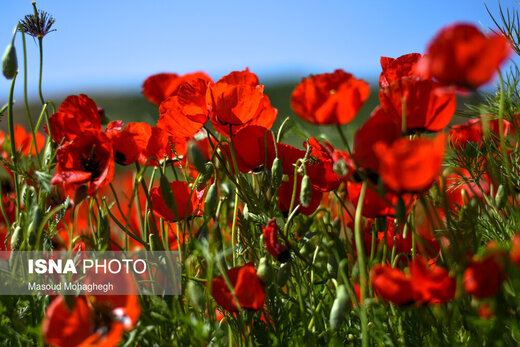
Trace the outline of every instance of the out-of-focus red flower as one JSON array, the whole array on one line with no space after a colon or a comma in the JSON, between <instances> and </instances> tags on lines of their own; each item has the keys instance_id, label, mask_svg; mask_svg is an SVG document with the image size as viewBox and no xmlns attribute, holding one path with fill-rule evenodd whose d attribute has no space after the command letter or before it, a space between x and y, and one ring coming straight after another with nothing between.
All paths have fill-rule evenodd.
<instances>
[{"instance_id":1,"label":"out-of-focus red flower","mask_svg":"<svg viewBox=\"0 0 520 347\"><path fill-rule=\"evenodd\" d=\"M393 191L397 193L408 192L418 192L423 191L429 188L439 173L443 159L445 143L445 136L443 133L438 135L432 140L425 138L419 138L411 140L404 138L398 140L394 142L389 146L382 142L376 143L374 148L380 162L379 169L379 173L385 185Z\"/></svg>"},{"instance_id":2,"label":"out-of-focus red flower","mask_svg":"<svg viewBox=\"0 0 520 347\"><path fill-rule=\"evenodd\" d=\"M51 184L62 186L66 194L73 197L75 189L82 185L86 185L88 189L86 194L93 195L99 189L108 185L112 180L114 176L114 157L111 140L104 133L100 132L85 132L75 137L73 141L60 146L57 150L57 162L56 171Z\"/></svg>"},{"instance_id":3,"label":"out-of-focus red flower","mask_svg":"<svg viewBox=\"0 0 520 347\"><path fill-rule=\"evenodd\" d=\"M276 259L280 262L283 263L287 262L290 258L290 253L288 247L282 244L278 240L278 226L276 223L276 219L272 218L274 219L269 220L268 224L262 228L263 232L264 242L266 246L267 251Z\"/></svg>"},{"instance_id":4,"label":"out-of-focus red flower","mask_svg":"<svg viewBox=\"0 0 520 347\"><path fill-rule=\"evenodd\" d=\"M424 74L418 74L415 69L417 63L421 57L421 54L415 53L411 53L409 54L403 55L397 58L381 57L380 61L382 69L379 80L379 84L381 88L385 88L389 87L391 83L400 78L406 76L417 76L427 78L428 76Z\"/></svg>"},{"instance_id":5,"label":"out-of-focus red flower","mask_svg":"<svg viewBox=\"0 0 520 347\"><path fill-rule=\"evenodd\" d=\"M511 241L511 245L510 256L511 262L520 267L520 234L514 234Z\"/></svg>"},{"instance_id":6,"label":"out-of-focus red flower","mask_svg":"<svg viewBox=\"0 0 520 347\"><path fill-rule=\"evenodd\" d=\"M417 65L416 71L430 75L444 85L454 85L464 88L474 89L490 81L498 68L507 58L511 54L511 49L507 39L501 35L495 34L486 37L475 25L464 23L456 23L442 29L434 38L427 48L426 54Z\"/></svg>"},{"instance_id":7,"label":"out-of-focus red flower","mask_svg":"<svg viewBox=\"0 0 520 347\"><path fill-rule=\"evenodd\" d=\"M212 81L210 77L205 72L193 72L195 73L190 73L180 76L174 73L161 73L150 76L144 81L142 88L142 92L147 100L157 105L176 92L180 85L184 82L200 78L208 83Z\"/></svg>"},{"instance_id":8,"label":"out-of-focus red flower","mask_svg":"<svg viewBox=\"0 0 520 347\"><path fill-rule=\"evenodd\" d=\"M218 80L217 83L225 83L237 85L238 84L244 84L248 85L255 86L259 85L259 81L257 75L249 71L249 67L242 71L234 71L223 77Z\"/></svg>"},{"instance_id":9,"label":"out-of-focus red flower","mask_svg":"<svg viewBox=\"0 0 520 347\"><path fill-rule=\"evenodd\" d=\"M425 303L432 304L436 304L452 300L455 296L456 284L455 280L450 276L447 270L434 264L428 266L425 259L422 257L415 257L410 267L411 282L414 293L415 300Z\"/></svg>"},{"instance_id":10,"label":"out-of-focus red flower","mask_svg":"<svg viewBox=\"0 0 520 347\"><path fill-rule=\"evenodd\" d=\"M366 190L365 197L363 201L362 216L369 218L374 218L384 216L395 216L395 206L397 203L399 197L391 192L386 192L384 197L380 197L378 193L368 186ZM347 188L349 200L353 203L354 207L357 207L362 184L361 183L347 182ZM403 195L406 207L410 205L411 199L410 195Z\"/></svg>"},{"instance_id":11,"label":"out-of-focus red flower","mask_svg":"<svg viewBox=\"0 0 520 347\"><path fill-rule=\"evenodd\" d=\"M177 137L169 134L161 128L157 126L151 127L151 135L145 150L139 158L140 165L148 162L148 165L158 166L162 160L171 160L182 159L186 152L187 140L185 137Z\"/></svg>"},{"instance_id":12,"label":"out-of-focus red flower","mask_svg":"<svg viewBox=\"0 0 520 347\"><path fill-rule=\"evenodd\" d=\"M48 306L43 326L43 333L46 343L55 346L65 347L80 346L117 346L120 341L125 330L131 330L139 318L140 314L140 309L137 296L112 296L103 298L103 303L90 302L84 296L76 297L72 308L67 307L63 295L57 298Z\"/></svg>"},{"instance_id":13,"label":"out-of-focus red flower","mask_svg":"<svg viewBox=\"0 0 520 347\"><path fill-rule=\"evenodd\" d=\"M307 174L310 176L311 183L315 189L323 192L335 190L339 187L340 179L334 171L333 167L334 163L332 158L326 148L313 137L311 137L304 145L304 147L310 146L311 148L309 157L309 161L306 165Z\"/></svg>"},{"instance_id":14,"label":"out-of-focus red flower","mask_svg":"<svg viewBox=\"0 0 520 347\"><path fill-rule=\"evenodd\" d=\"M483 303L479 306L478 313L479 317L485 319L489 319L494 317L495 315L494 311L488 303Z\"/></svg>"},{"instance_id":15,"label":"out-of-focus red flower","mask_svg":"<svg viewBox=\"0 0 520 347\"><path fill-rule=\"evenodd\" d=\"M373 111L368 119L357 131L354 136L354 146L352 156L358 166L367 170L377 172L379 167L379 161L374 151L374 146L376 142L385 142L388 146L401 136L401 124L390 114L388 110L378 106Z\"/></svg>"},{"instance_id":16,"label":"out-of-focus red flower","mask_svg":"<svg viewBox=\"0 0 520 347\"><path fill-rule=\"evenodd\" d=\"M403 254L410 254L412 247L412 237L410 233L404 239L402 231L396 231L394 220L393 218L387 218L387 229L384 231L378 231L375 242L376 251L380 244L385 242L385 233L386 235L386 242L388 249L392 249L394 245L394 236L395 238L396 254L402 253ZM371 251L372 239L372 232L364 232L365 248L368 255Z\"/></svg>"},{"instance_id":17,"label":"out-of-focus red flower","mask_svg":"<svg viewBox=\"0 0 520 347\"><path fill-rule=\"evenodd\" d=\"M398 305L401 305L413 302L420 304L438 304L452 300L455 296L456 284L455 280L450 276L447 270L434 264L428 266L424 258L420 257L415 257L410 266L410 276L406 275L403 271L389 266L377 265L372 268L372 281L376 293L384 299Z\"/></svg>"},{"instance_id":18,"label":"out-of-focus red flower","mask_svg":"<svg viewBox=\"0 0 520 347\"><path fill-rule=\"evenodd\" d=\"M456 99L454 90L450 88L442 87L431 80L413 76L401 77L386 88L380 90L379 98L382 107L384 108L401 124L402 120L403 102L405 105L407 129L411 131L421 131L425 130L435 132L444 129L450 121L456 109Z\"/></svg>"},{"instance_id":19,"label":"out-of-focus red flower","mask_svg":"<svg viewBox=\"0 0 520 347\"><path fill-rule=\"evenodd\" d=\"M481 119L472 119L465 123L452 126L449 132L449 139L455 149L460 149L465 147L470 141L476 145L481 144L484 131L482 121ZM499 119L489 120L490 133L499 138L500 134L499 127ZM511 125L507 120L503 120L504 136L507 136Z\"/></svg>"},{"instance_id":20,"label":"out-of-focus red flower","mask_svg":"<svg viewBox=\"0 0 520 347\"><path fill-rule=\"evenodd\" d=\"M236 72L231 76L226 76L216 83L209 85L206 95L206 102L208 106L209 116L212 124L216 130L225 135L229 136L231 125L233 134L235 134L244 127L250 125L258 125L270 129L276 118L278 110L271 106L270 100L264 93L264 85L253 85L254 79L248 69L245 72Z\"/></svg>"},{"instance_id":21,"label":"out-of-focus red flower","mask_svg":"<svg viewBox=\"0 0 520 347\"><path fill-rule=\"evenodd\" d=\"M233 287L238 303L242 309L259 310L263 307L265 300L265 291L253 265L252 262L245 265L233 268L227 271L227 276ZM237 304L222 275L213 279L212 284L212 296L219 305L226 310L232 312L237 312L238 308Z\"/></svg>"},{"instance_id":22,"label":"out-of-focus red flower","mask_svg":"<svg viewBox=\"0 0 520 347\"><path fill-rule=\"evenodd\" d=\"M105 132L112 141L115 161L119 164L124 165L129 165L135 163L144 152L145 151L152 133L152 127L146 123L128 123L122 131L118 124L119 121L109 123Z\"/></svg>"},{"instance_id":23,"label":"out-of-focus red flower","mask_svg":"<svg viewBox=\"0 0 520 347\"><path fill-rule=\"evenodd\" d=\"M195 190L192 192L186 181L175 181L170 183L174 198L174 208L169 208L166 203L162 194L159 186L153 187L150 191L150 197L154 212L166 221L171 222L182 220L188 217L200 216L203 212L202 208L203 200L204 190L199 192Z\"/></svg>"},{"instance_id":24,"label":"out-of-focus red flower","mask_svg":"<svg viewBox=\"0 0 520 347\"><path fill-rule=\"evenodd\" d=\"M74 140L78 136L83 133L88 131L93 132L101 132L102 130L100 117L95 102L83 94L68 96L63 102L59 108L58 112L52 115L49 119L50 128L52 135L52 139L59 144L64 140L65 142Z\"/></svg>"},{"instance_id":25,"label":"out-of-focus red flower","mask_svg":"<svg viewBox=\"0 0 520 347\"><path fill-rule=\"evenodd\" d=\"M271 133L267 133L267 128L255 125L251 125L243 128L239 131L233 137L235 153L238 167L240 171L245 173L250 172L254 172L259 168L265 165L270 165L274 159L274 141ZM228 146L224 146L227 150L229 160L231 161L231 154ZM266 148L268 153L273 155L266 154Z\"/></svg>"},{"instance_id":26,"label":"out-of-focus red flower","mask_svg":"<svg viewBox=\"0 0 520 347\"><path fill-rule=\"evenodd\" d=\"M30 154L33 156L41 151L45 145L45 139L44 135L39 132L36 133L36 147L34 146L33 141L33 135L27 132L23 126L17 124L14 128L14 132L15 142L17 150L24 155L28 156Z\"/></svg>"},{"instance_id":27,"label":"out-of-focus red flower","mask_svg":"<svg viewBox=\"0 0 520 347\"><path fill-rule=\"evenodd\" d=\"M289 213L290 204L293 192L294 179L294 175L289 175L289 181L283 181L279 189L279 206L281 211L285 213ZM300 206L298 212L305 215L310 215L317 209L321 202L323 196L323 192L315 188L313 184L312 186L311 199L309 205L306 207ZM297 175L297 184L294 207L300 203L299 197L301 188L302 176Z\"/></svg>"},{"instance_id":28,"label":"out-of-focus red flower","mask_svg":"<svg viewBox=\"0 0 520 347\"><path fill-rule=\"evenodd\" d=\"M483 174L480 178L478 183L474 181L469 172L466 169L460 168L456 172L452 172L445 177L446 187L446 198L451 210L456 211L459 207L463 206L468 202L463 200L462 191L464 190L468 198L470 199L474 197L482 199L484 194L490 194L491 179L487 174Z\"/></svg>"},{"instance_id":29,"label":"out-of-focus red flower","mask_svg":"<svg viewBox=\"0 0 520 347\"><path fill-rule=\"evenodd\" d=\"M349 123L353 119L368 97L370 90L368 83L362 80L354 78L353 75L342 70L338 69L331 73L326 73L312 76L303 79L293 92L291 98L291 107L298 116L308 122L321 125L331 124L340 125Z\"/></svg>"},{"instance_id":30,"label":"out-of-focus red flower","mask_svg":"<svg viewBox=\"0 0 520 347\"><path fill-rule=\"evenodd\" d=\"M206 96L208 81L203 79L197 78L180 84L176 92L162 102L159 108L160 116L157 126L163 129L170 134L174 136L192 138L201 129L208 119L208 112L206 102Z\"/></svg>"},{"instance_id":31,"label":"out-of-focus red flower","mask_svg":"<svg viewBox=\"0 0 520 347\"><path fill-rule=\"evenodd\" d=\"M490 255L481 260L473 260L465 271L463 277L463 283L465 291L469 294L478 298L485 298L493 296L496 294L503 280L502 269L501 265L497 261L496 256Z\"/></svg>"},{"instance_id":32,"label":"out-of-focus red flower","mask_svg":"<svg viewBox=\"0 0 520 347\"><path fill-rule=\"evenodd\" d=\"M409 279L401 270L385 265L377 265L372 268L371 278L374 289L378 296L379 296L385 300L393 303L397 305L403 305L411 303L414 301L414 295L411 283Z\"/></svg>"}]
</instances>

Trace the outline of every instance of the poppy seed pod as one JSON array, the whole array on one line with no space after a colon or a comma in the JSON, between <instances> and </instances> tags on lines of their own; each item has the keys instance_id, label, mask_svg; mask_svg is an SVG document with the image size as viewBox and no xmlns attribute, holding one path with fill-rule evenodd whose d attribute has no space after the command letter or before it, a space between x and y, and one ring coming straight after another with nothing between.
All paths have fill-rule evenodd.
<instances>
[{"instance_id":1,"label":"poppy seed pod","mask_svg":"<svg viewBox=\"0 0 520 347\"><path fill-rule=\"evenodd\" d=\"M2 72L4 76L8 79L13 79L16 74L18 67L18 65L16 51L15 47L12 43L7 46L2 59Z\"/></svg>"}]
</instances>

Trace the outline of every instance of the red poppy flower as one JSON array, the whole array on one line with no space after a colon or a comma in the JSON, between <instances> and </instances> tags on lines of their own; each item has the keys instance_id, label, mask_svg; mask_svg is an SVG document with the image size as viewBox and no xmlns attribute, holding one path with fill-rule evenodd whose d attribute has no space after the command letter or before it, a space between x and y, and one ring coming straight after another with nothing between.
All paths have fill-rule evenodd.
<instances>
[{"instance_id":1,"label":"red poppy flower","mask_svg":"<svg viewBox=\"0 0 520 347\"><path fill-rule=\"evenodd\" d=\"M386 192L384 197L380 197L378 193L368 186L366 190L365 197L363 201L362 216L369 218L373 218L385 216L389 216L391 217L395 216L395 207L398 201L398 196L391 192ZM347 188L349 200L352 201L353 205L357 207L362 184L361 183L347 182ZM406 206L410 206L411 197L408 195L403 195Z\"/></svg>"},{"instance_id":2,"label":"red poppy flower","mask_svg":"<svg viewBox=\"0 0 520 347\"><path fill-rule=\"evenodd\" d=\"M160 116L157 126L163 129L168 133L180 137L184 137L191 138L201 129L208 119L208 112L206 102L206 96L208 81L203 79L198 78L181 83L177 89L176 92L162 102L159 108Z\"/></svg>"},{"instance_id":3,"label":"red poppy flower","mask_svg":"<svg viewBox=\"0 0 520 347\"><path fill-rule=\"evenodd\" d=\"M407 129L412 131L417 130L425 130L434 132L439 131L446 127L450 121L456 109L456 100L455 93L452 89L439 86L436 82L428 79L424 79L414 76L409 76L396 79L388 88L380 90L379 98L382 107L395 117L396 121L401 125L402 121L403 102L405 104Z\"/></svg>"},{"instance_id":4,"label":"red poppy flower","mask_svg":"<svg viewBox=\"0 0 520 347\"><path fill-rule=\"evenodd\" d=\"M182 159L186 152L187 140L185 137L178 137L169 134L161 128L155 126L151 128L151 135L145 150L138 161L142 164L148 163L148 165L158 166L160 161L165 160L171 160Z\"/></svg>"},{"instance_id":5,"label":"red poppy flower","mask_svg":"<svg viewBox=\"0 0 520 347\"><path fill-rule=\"evenodd\" d=\"M469 294L478 298L485 298L494 296L499 289L503 278L501 265L497 261L495 256L491 255L481 260L473 260L469 266L465 271L463 277L463 283L465 291Z\"/></svg>"},{"instance_id":6,"label":"red poppy flower","mask_svg":"<svg viewBox=\"0 0 520 347\"><path fill-rule=\"evenodd\" d=\"M196 73L191 73L180 76L174 73L162 73L149 76L144 82L142 88L142 92L146 99L154 104L159 105L171 95L177 91L177 89L182 82L188 81L199 78L208 82L212 81L210 77L204 72L194 72Z\"/></svg>"},{"instance_id":7,"label":"red poppy flower","mask_svg":"<svg viewBox=\"0 0 520 347\"><path fill-rule=\"evenodd\" d=\"M350 123L368 97L370 90L368 83L362 80L354 78L353 75L342 70L338 69L331 73L326 73L312 76L303 79L293 92L291 98L291 107L296 115L308 122L321 125L331 124L340 125Z\"/></svg>"},{"instance_id":8,"label":"red poppy flower","mask_svg":"<svg viewBox=\"0 0 520 347\"><path fill-rule=\"evenodd\" d=\"M276 259L280 262L283 263L287 262L290 258L290 254L289 249L278 241L278 226L276 223L276 219L272 218L266 226L262 227L265 245L268 252Z\"/></svg>"},{"instance_id":9,"label":"red poppy flower","mask_svg":"<svg viewBox=\"0 0 520 347\"><path fill-rule=\"evenodd\" d=\"M200 191L201 192L191 190L187 182L183 181L175 181L170 183L174 198L174 204L175 208L170 209L167 205L162 194L159 186L153 187L150 191L150 196L153 208L155 213L165 220L171 222L182 220L188 217L199 216L204 212L201 209L203 201L204 190Z\"/></svg>"},{"instance_id":10,"label":"red poppy flower","mask_svg":"<svg viewBox=\"0 0 520 347\"><path fill-rule=\"evenodd\" d=\"M244 84L248 85L255 86L259 85L259 81L257 75L251 72L247 67L244 71L234 71L218 80L217 83L239 84Z\"/></svg>"},{"instance_id":11,"label":"red poppy flower","mask_svg":"<svg viewBox=\"0 0 520 347\"><path fill-rule=\"evenodd\" d=\"M267 166L271 164L275 157L266 153L266 138L267 140L267 152L272 154L274 151L274 142L272 134L268 133L266 128L255 125L251 125L243 128L239 131L233 137L236 158L238 167L240 171L245 173L250 172L254 172L265 165L267 160ZM224 146L226 150L229 159L231 162L231 154L228 146Z\"/></svg>"},{"instance_id":12,"label":"red poppy flower","mask_svg":"<svg viewBox=\"0 0 520 347\"><path fill-rule=\"evenodd\" d=\"M72 142L64 144L57 149L57 162L56 173L52 180L52 184L62 186L66 194L73 197L75 189L82 185L86 185L88 189L86 194L93 195L99 189L108 185L112 180L114 176L114 156L111 142L107 136L101 132L85 132L76 137Z\"/></svg>"},{"instance_id":13,"label":"red poppy flower","mask_svg":"<svg viewBox=\"0 0 520 347\"><path fill-rule=\"evenodd\" d=\"M386 244L389 250L392 250L395 242L396 254L402 253L403 254L409 254L412 249L412 237L410 233L404 239L402 230L400 231L396 230L394 220L393 218L387 218L387 229L384 231L379 231L376 236L375 245L376 251L380 244L385 242L385 233L386 235ZM367 254L370 254L372 245L372 234L371 229L364 233L365 247Z\"/></svg>"},{"instance_id":14,"label":"red poppy flower","mask_svg":"<svg viewBox=\"0 0 520 347\"><path fill-rule=\"evenodd\" d=\"M150 125L146 123L129 123L121 130L122 121L120 125L119 121L109 123L105 132L112 141L115 161L119 164L124 165L129 165L135 163L144 152L146 150L152 131L152 129Z\"/></svg>"},{"instance_id":15,"label":"red poppy flower","mask_svg":"<svg viewBox=\"0 0 520 347\"><path fill-rule=\"evenodd\" d=\"M121 340L124 330L129 330L135 325L140 313L137 296L122 296L114 301L115 296L104 298L104 304L90 304L84 296L76 297L70 310L65 302L64 297L60 296L49 305L43 325L43 333L46 343L53 346L67 347L78 346L117 346Z\"/></svg>"},{"instance_id":16,"label":"red poppy flower","mask_svg":"<svg viewBox=\"0 0 520 347\"><path fill-rule=\"evenodd\" d=\"M259 310L263 307L265 300L265 293L261 282L251 261L250 263L242 266L233 268L227 271L227 276L233 287L238 303L242 309ZM233 295L229 289L222 275L213 279L212 284L212 295L216 302L226 310L232 312L238 312L238 307Z\"/></svg>"},{"instance_id":17,"label":"red poppy flower","mask_svg":"<svg viewBox=\"0 0 520 347\"><path fill-rule=\"evenodd\" d=\"M451 210L457 211L459 207L463 206L469 201L464 201L462 194L463 189L469 199L474 197L482 199L484 194L488 195L490 191L491 182L490 178L487 174L483 174L480 178L478 183L474 181L470 174L467 170L458 167L457 172L452 172L445 177L446 187L446 198Z\"/></svg>"},{"instance_id":18,"label":"red poppy flower","mask_svg":"<svg viewBox=\"0 0 520 347\"><path fill-rule=\"evenodd\" d=\"M486 37L475 25L463 23L456 23L442 29L434 38L427 48L426 54L417 65L417 72L426 73L445 85L454 85L464 88L476 88L490 81L498 68L507 58L511 54L511 49L507 39L501 35L496 34Z\"/></svg>"},{"instance_id":19,"label":"red poppy flower","mask_svg":"<svg viewBox=\"0 0 520 347\"><path fill-rule=\"evenodd\" d=\"M407 276L400 270L386 265L377 265L372 268L371 278L374 289L377 294L386 301L391 302L397 305L403 305L411 303L414 301L414 295L411 283Z\"/></svg>"},{"instance_id":20,"label":"red poppy flower","mask_svg":"<svg viewBox=\"0 0 520 347\"><path fill-rule=\"evenodd\" d=\"M388 57L381 57L380 61L382 70L379 80L379 84L381 88L385 88L389 87L391 83L402 77L407 76L417 76L427 78L427 75L421 75L416 72L415 68L418 62L421 57L421 54L415 53L411 53L399 57L395 59Z\"/></svg>"},{"instance_id":21,"label":"red poppy flower","mask_svg":"<svg viewBox=\"0 0 520 347\"><path fill-rule=\"evenodd\" d=\"M454 148L459 149L464 148L469 141L479 146L481 143L484 131L481 119L472 119L467 122L462 124L452 126L449 132L449 138ZM491 119L489 123L491 133L499 139L499 119ZM504 136L507 136L511 123L503 119L504 132Z\"/></svg>"},{"instance_id":22,"label":"red poppy flower","mask_svg":"<svg viewBox=\"0 0 520 347\"><path fill-rule=\"evenodd\" d=\"M424 258L422 257L415 257L410 267L411 282L414 293L415 300L423 303L436 304L452 300L455 296L456 284L455 280L450 276L447 270L434 264L428 266Z\"/></svg>"},{"instance_id":23,"label":"red poppy flower","mask_svg":"<svg viewBox=\"0 0 520 347\"><path fill-rule=\"evenodd\" d=\"M520 234L514 234L511 241L511 245L510 256L511 262L520 267Z\"/></svg>"},{"instance_id":24,"label":"red poppy flower","mask_svg":"<svg viewBox=\"0 0 520 347\"><path fill-rule=\"evenodd\" d=\"M279 189L279 206L281 211L285 213L289 213L289 210L293 192L294 179L294 175L289 175L289 181L283 181ZM323 192L317 189L312 184L312 178L311 180L311 199L307 207L300 206L298 212L304 215L310 215L317 209L321 202L323 196ZM300 203L300 199L299 201L302 180L302 176L297 175L297 184L294 207Z\"/></svg>"},{"instance_id":25,"label":"red poppy flower","mask_svg":"<svg viewBox=\"0 0 520 347\"><path fill-rule=\"evenodd\" d=\"M278 156L282 163L282 169L284 174L290 175L294 175L295 165L298 159L304 158L306 152L293 146L287 144L281 143L277 143ZM276 157L274 147L271 151L269 146L268 149L269 149L268 156L268 161L271 165L275 158Z\"/></svg>"},{"instance_id":26,"label":"red poppy flower","mask_svg":"<svg viewBox=\"0 0 520 347\"><path fill-rule=\"evenodd\" d=\"M397 122L395 118L385 109L378 106L374 110L368 119L356 132L354 136L354 146L352 156L358 166L367 170L377 172L379 167L379 161L375 153L374 148L375 143L381 141L389 145L401 136L401 124Z\"/></svg>"},{"instance_id":27,"label":"red poppy flower","mask_svg":"<svg viewBox=\"0 0 520 347\"><path fill-rule=\"evenodd\" d=\"M33 141L33 135L27 132L23 126L16 124L14 128L14 132L15 142L16 147L19 152L26 156L30 155L34 156L42 150L45 145L45 139L44 135L39 132L36 133L36 146L34 146Z\"/></svg>"},{"instance_id":28,"label":"red poppy flower","mask_svg":"<svg viewBox=\"0 0 520 347\"><path fill-rule=\"evenodd\" d=\"M71 141L81 134L88 131L93 132L102 131L100 117L95 102L82 93L80 96L73 95L66 98L59 108L58 112L54 114L50 117L49 122L53 140L57 143Z\"/></svg>"},{"instance_id":29,"label":"red poppy flower","mask_svg":"<svg viewBox=\"0 0 520 347\"><path fill-rule=\"evenodd\" d=\"M306 165L307 174L309 175L313 187L318 190L323 192L335 190L339 187L340 181L338 175L334 172L333 167L334 162L326 147L321 144L312 136L304 145L305 149L309 145L311 148L309 158L308 156L309 161Z\"/></svg>"},{"instance_id":30,"label":"red poppy flower","mask_svg":"<svg viewBox=\"0 0 520 347\"><path fill-rule=\"evenodd\" d=\"M429 188L437 176L440 170L444 153L445 134L440 134L433 140L421 138L410 140L405 137L394 142L389 146L382 142L375 143L375 152L380 161L379 169L379 173L384 183L388 188L397 193L408 192L418 192L423 191Z\"/></svg>"},{"instance_id":31,"label":"red poppy flower","mask_svg":"<svg viewBox=\"0 0 520 347\"><path fill-rule=\"evenodd\" d=\"M268 97L263 93L264 89L263 85L252 85L250 77L246 78L242 78L236 76L250 76L250 73L226 78L214 84L210 84L206 96L206 101L208 105L210 119L216 130L229 137L230 126L232 126L232 131L234 135L243 127L250 125L258 125L269 129L276 119L277 111L271 104ZM244 81L244 83L234 84L226 83L237 81Z\"/></svg>"}]
</instances>

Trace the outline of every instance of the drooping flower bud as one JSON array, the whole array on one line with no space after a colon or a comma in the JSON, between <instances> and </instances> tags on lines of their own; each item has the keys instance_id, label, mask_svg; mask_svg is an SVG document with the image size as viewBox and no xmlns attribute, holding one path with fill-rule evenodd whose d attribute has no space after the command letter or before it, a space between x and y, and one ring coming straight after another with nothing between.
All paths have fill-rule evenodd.
<instances>
[{"instance_id":1,"label":"drooping flower bud","mask_svg":"<svg viewBox=\"0 0 520 347\"><path fill-rule=\"evenodd\" d=\"M17 68L18 70L18 65L15 47L11 42L7 47L4 53L2 60L2 72L4 76L8 79L13 79L16 74Z\"/></svg>"}]
</instances>

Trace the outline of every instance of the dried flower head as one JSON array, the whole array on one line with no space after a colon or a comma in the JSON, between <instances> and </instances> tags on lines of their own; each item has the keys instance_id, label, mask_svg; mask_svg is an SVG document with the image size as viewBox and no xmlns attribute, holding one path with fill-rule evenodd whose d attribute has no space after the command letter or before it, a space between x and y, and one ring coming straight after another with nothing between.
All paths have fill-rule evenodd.
<instances>
[{"instance_id":1,"label":"dried flower head","mask_svg":"<svg viewBox=\"0 0 520 347\"><path fill-rule=\"evenodd\" d=\"M20 25L22 26L24 32L36 38L40 39L49 33L56 30L51 28L55 21L53 17L46 12L41 10L37 10L35 2L33 2L34 14L26 15L23 20L20 21Z\"/></svg>"}]
</instances>

